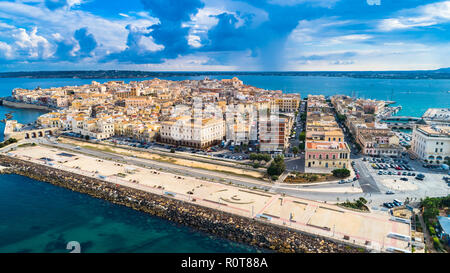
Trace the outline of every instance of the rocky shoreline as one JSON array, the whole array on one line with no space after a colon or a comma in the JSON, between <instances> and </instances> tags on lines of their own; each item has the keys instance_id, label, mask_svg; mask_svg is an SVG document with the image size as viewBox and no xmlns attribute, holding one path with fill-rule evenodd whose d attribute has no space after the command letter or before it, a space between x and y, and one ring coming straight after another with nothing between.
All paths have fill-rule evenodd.
<instances>
[{"instance_id":1,"label":"rocky shoreline","mask_svg":"<svg viewBox=\"0 0 450 273\"><path fill-rule=\"evenodd\" d=\"M192 204L162 196L114 184L90 177L80 175L25 161L16 158L0 155L0 165L7 167L2 173L16 174L29 177L33 179L46 182L78 192L86 194L141 211L184 225L192 227L199 231L237 242L277 252L290 253L352 253L367 252L367 250L350 244L343 244L328 239L306 234L243 217L220 211Z\"/></svg>"},{"instance_id":2,"label":"rocky shoreline","mask_svg":"<svg viewBox=\"0 0 450 273\"><path fill-rule=\"evenodd\" d=\"M31 103L17 102L11 101L4 99L0 99L1 103L0 102L1 105L13 108L26 109L30 109L48 111L52 111L56 109L46 106L42 105L30 104Z\"/></svg>"}]
</instances>

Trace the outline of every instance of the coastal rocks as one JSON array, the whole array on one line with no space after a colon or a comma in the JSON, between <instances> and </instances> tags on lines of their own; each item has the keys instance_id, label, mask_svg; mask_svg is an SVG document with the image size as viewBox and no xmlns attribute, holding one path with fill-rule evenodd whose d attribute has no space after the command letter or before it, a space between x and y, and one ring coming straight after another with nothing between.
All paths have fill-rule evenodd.
<instances>
[{"instance_id":1,"label":"coastal rocks","mask_svg":"<svg viewBox=\"0 0 450 273\"><path fill-rule=\"evenodd\" d=\"M68 172L2 155L0 155L0 165L7 167L3 169L1 173L12 173L29 177L33 179L46 182L95 197L151 214L171 221L180 224L192 227L202 232L211 234L237 242L254 246L263 249L279 252L289 253L326 252L345 252L350 253L365 252L365 249L339 243L323 238L290 230L286 228L275 226L267 223L188 203L162 196L106 182L92 177L88 177Z\"/></svg>"}]
</instances>

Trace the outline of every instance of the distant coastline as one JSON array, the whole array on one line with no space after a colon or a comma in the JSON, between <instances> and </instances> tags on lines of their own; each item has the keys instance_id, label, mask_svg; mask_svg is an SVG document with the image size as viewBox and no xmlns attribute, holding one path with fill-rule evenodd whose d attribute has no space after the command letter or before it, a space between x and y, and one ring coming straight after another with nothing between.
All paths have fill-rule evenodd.
<instances>
[{"instance_id":1,"label":"distant coastline","mask_svg":"<svg viewBox=\"0 0 450 273\"><path fill-rule=\"evenodd\" d=\"M299 76L344 77L355 78L378 79L450 79L450 68L442 68L444 69L432 70L402 71L287 71L283 72L269 71L264 72L248 71L209 71L187 72L166 72L162 71L158 72L146 71L107 70L89 71L40 71L18 72L4 72L0 73L0 78L68 78L91 79L115 79L138 78L178 77L213 76L240 76L244 75L249 76Z\"/></svg>"}]
</instances>

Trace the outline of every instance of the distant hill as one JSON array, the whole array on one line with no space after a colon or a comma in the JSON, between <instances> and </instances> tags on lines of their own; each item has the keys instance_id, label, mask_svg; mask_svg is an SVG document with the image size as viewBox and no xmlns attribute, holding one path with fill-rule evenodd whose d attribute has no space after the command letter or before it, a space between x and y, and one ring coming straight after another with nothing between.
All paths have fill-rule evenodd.
<instances>
[{"instance_id":1,"label":"distant hill","mask_svg":"<svg viewBox=\"0 0 450 273\"><path fill-rule=\"evenodd\" d=\"M450 73L450 67L446 68L441 68L437 70L436 71L436 72L441 73Z\"/></svg>"},{"instance_id":2,"label":"distant hill","mask_svg":"<svg viewBox=\"0 0 450 273\"><path fill-rule=\"evenodd\" d=\"M365 78L378 79L450 79L450 68L442 68L437 70L400 71L323 71L294 71L278 72L274 71L260 72L225 71L215 72L204 71L192 72L163 72L141 71L110 70L88 71L45 71L23 72L6 72L0 73L0 78L70 78L93 79L106 79L137 78L173 77L206 76L231 76L250 75L273 76L314 76L337 77Z\"/></svg>"}]
</instances>

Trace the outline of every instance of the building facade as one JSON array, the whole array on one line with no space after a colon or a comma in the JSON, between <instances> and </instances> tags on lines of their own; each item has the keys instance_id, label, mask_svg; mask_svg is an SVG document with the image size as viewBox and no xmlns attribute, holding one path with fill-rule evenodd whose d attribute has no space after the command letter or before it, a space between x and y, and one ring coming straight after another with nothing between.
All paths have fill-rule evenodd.
<instances>
[{"instance_id":1,"label":"building facade","mask_svg":"<svg viewBox=\"0 0 450 273\"><path fill-rule=\"evenodd\" d=\"M449 160L450 154L450 125L424 125L415 127L413 131L411 147L414 154L420 159L430 164L441 164Z\"/></svg>"},{"instance_id":2,"label":"building facade","mask_svg":"<svg viewBox=\"0 0 450 273\"><path fill-rule=\"evenodd\" d=\"M161 123L160 136L160 142L178 146L186 146L201 149L205 149L211 146L221 143L225 135L225 123L223 119L214 118L194 119L189 116L185 116L181 117L178 117Z\"/></svg>"}]
</instances>

